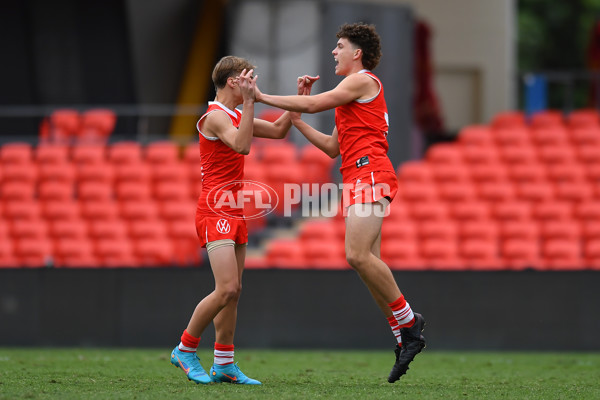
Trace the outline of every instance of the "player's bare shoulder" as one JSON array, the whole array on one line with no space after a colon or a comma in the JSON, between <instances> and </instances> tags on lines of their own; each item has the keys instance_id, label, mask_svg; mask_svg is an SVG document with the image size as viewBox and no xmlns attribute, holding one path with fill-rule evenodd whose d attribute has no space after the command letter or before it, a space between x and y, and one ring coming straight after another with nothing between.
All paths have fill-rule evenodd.
<instances>
[{"instance_id":1,"label":"player's bare shoulder","mask_svg":"<svg viewBox=\"0 0 600 400\"><path fill-rule=\"evenodd\" d=\"M220 133L229 128L233 126L232 125L230 118L224 110L216 109L211 112L205 117L201 128L203 133L207 136L214 137L218 137Z\"/></svg>"},{"instance_id":2,"label":"player's bare shoulder","mask_svg":"<svg viewBox=\"0 0 600 400\"><path fill-rule=\"evenodd\" d=\"M377 95L380 89L378 82L366 74L362 73L354 73L349 75L340 82L340 86L343 84L350 90L356 94L356 99L369 99Z\"/></svg>"}]
</instances>

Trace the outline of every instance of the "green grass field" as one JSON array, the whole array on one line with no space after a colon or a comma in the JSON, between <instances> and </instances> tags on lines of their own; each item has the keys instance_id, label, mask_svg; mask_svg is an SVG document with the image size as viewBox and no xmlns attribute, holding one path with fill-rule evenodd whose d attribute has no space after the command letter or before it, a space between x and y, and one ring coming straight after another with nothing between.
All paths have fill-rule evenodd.
<instances>
[{"instance_id":1,"label":"green grass field","mask_svg":"<svg viewBox=\"0 0 600 400\"><path fill-rule=\"evenodd\" d=\"M386 378L393 361L393 351L271 351L237 349L236 360L246 374L262 381L264 386L246 386L226 384L196 385L186 379L182 371L169 364L170 349L10 349L0 348L0 399L229 399L519 399L600 399L600 353L578 353L450 352L425 351L415 359L408 374L395 384L387 383ZM213 352L201 350L199 354L206 369L210 368Z\"/></svg>"}]
</instances>

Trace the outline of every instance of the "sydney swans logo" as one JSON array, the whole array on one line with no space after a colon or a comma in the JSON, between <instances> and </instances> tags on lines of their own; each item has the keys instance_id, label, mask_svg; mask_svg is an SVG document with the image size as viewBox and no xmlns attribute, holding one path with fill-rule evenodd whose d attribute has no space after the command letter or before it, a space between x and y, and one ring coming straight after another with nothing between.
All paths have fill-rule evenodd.
<instances>
[{"instance_id":1,"label":"sydney swans logo","mask_svg":"<svg viewBox=\"0 0 600 400\"><path fill-rule=\"evenodd\" d=\"M279 202L278 196L274 189L268 185L257 181L241 180L236 180L210 190L207 197L208 204L211 210L219 215L235 219L255 219L263 217L272 212L277 206Z\"/></svg>"}]
</instances>

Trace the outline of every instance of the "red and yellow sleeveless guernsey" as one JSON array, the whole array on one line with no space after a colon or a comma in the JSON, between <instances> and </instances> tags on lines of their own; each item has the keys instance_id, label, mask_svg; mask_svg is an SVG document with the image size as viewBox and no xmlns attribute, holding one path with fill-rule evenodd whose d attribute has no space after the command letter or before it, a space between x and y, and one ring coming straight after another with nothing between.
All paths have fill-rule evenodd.
<instances>
[{"instance_id":1,"label":"red and yellow sleeveless guernsey","mask_svg":"<svg viewBox=\"0 0 600 400\"><path fill-rule=\"evenodd\" d=\"M343 176L344 182L348 182L360 175L364 175L372 171L395 171L387 155L388 147L387 139L388 129L388 116L382 83L373 73L367 70L362 70L357 73L363 73L376 81L379 85L379 92L373 98L364 100L356 100L350 103L335 108L335 122L338 133L338 138L342 163L340 170Z\"/></svg>"},{"instance_id":2,"label":"red and yellow sleeveless guernsey","mask_svg":"<svg viewBox=\"0 0 600 400\"><path fill-rule=\"evenodd\" d=\"M241 181L244 176L244 155L236 152L216 137L205 136L202 132L202 125L206 115L219 110L225 112L229 116L234 127L239 128L242 113L237 109L231 110L219 102L209 102L209 106L206 112L199 120L196 125L199 133L199 142L202 176L202 187L197 206L197 216L206 216L225 215L243 218L243 208L232 207L231 202L225 201L219 197L222 193L220 189L225 187L227 191L232 193L230 198L236 199L242 184L230 184L235 181Z\"/></svg>"},{"instance_id":3,"label":"red and yellow sleeveless guernsey","mask_svg":"<svg viewBox=\"0 0 600 400\"><path fill-rule=\"evenodd\" d=\"M386 184L387 188L383 196L392 200L397 190L397 180L393 166L387 155L388 147L387 136L389 127L387 110L382 83L372 72L365 69L357 73L363 73L376 81L379 86L379 91L372 99L358 100L335 108L335 122L338 133L338 139L342 163L340 170L345 185L368 185L373 187L381 183ZM358 202L370 202L379 200L380 196L373 191L372 196L358 196L352 188L351 197L343 200L346 206Z\"/></svg>"}]
</instances>

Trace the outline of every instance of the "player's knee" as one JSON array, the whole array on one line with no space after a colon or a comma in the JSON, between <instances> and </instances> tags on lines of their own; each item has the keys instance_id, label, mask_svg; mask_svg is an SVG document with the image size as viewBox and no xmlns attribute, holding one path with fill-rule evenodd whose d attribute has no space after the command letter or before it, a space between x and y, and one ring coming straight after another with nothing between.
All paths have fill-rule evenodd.
<instances>
[{"instance_id":1,"label":"player's knee","mask_svg":"<svg viewBox=\"0 0 600 400\"><path fill-rule=\"evenodd\" d=\"M238 301L241 291L241 285L237 284L231 284L223 287L218 291L223 304L228 304L233 301Z\"/></svg>"},{"instance_id":2,"label":"player's knee","mask_svg":"<svg viewBox=\"0 0 600 400\"><path fill-rule=\"evenodd\" d=\"M365 252L359 251L352 249L346 249L346 259L349 264L354 268L359 268L364 265L365 265L368 259L368 254Z\"/></svg>"}]
</instances>

